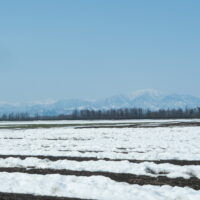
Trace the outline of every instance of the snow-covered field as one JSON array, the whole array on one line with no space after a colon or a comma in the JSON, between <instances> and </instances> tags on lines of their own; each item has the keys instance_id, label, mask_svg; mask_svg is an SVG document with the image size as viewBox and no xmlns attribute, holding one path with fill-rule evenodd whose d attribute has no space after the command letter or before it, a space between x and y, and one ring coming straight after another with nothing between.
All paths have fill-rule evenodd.
<instances>
[{"instance_id":1,"label":"snow-covered field","mask_svg":"<svg viewBox=\"0 0 200 200\"><path fill-rule=\"evenodd\" d=\"M102 124L107 123L105 124L113 123L117 124L122 123L128 124L133 123L141 123L145 122L161 124L159 123L170 123L175 122L173 123L180 122L200 122L200 119L180 119L162 120L144 119L136 119L134 120L52 120L34 121L0 121L0 126L8 125L23 124L93 124L91 123L95 124L99 123Z\"/></svg>"},{"instance_id":2,"label":"snow-covered field","mask_svg":"<svg viewBox=\"0 0 200 200\"><path fill-rule=\"evenodd\" d=\"M83 126L88 123L100 124L113 123L117 124L146 123L152 123L157 124L183 122L200 122L199 120L161 120L157 121L153 120L126 120L122 121L78 121L43 122L14 122L10 123L1 121L0 126L7 126L0 130L0 193L17 193L24 194L45 195L63 197L74 197L84 199L100 199L104 200L111 199L131 199L138 200L142 199L175 200L200 200L200 126L185 126L138 128L89 128L79 129L72 124L82 124ZM29 128L25 129L15 128L8 128L14 124L38 124L71 124L73 126L62 127L40 128Z\"/></svg>"}]
</instances>

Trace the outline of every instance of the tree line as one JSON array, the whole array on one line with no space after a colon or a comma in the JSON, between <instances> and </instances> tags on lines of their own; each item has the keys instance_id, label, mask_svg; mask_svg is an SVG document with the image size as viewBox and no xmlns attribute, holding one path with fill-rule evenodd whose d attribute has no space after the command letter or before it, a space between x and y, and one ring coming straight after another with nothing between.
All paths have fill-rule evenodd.
<instances>
[{"instance_id":1,"label":"tree line","mask_svg":"<svg viewBox=\"0 0 200 200\"><path fill-rule=\"evenodd\" d=\"M31 116L27 113L15 113L5 114L1 115L0 120L3 121L12 121L45 120L110 120L131 119L179 119L184 118L189 119L196 118L200 118L200 106L199 108L185 109L161 109L156 111L148 110L150 109L134 108L113 109L105 110L91 110L87 109L83 110L75 110L70 114L66 114L54 116L44 116L37 114L33 116Z\"/></svg>"}]
</instances>

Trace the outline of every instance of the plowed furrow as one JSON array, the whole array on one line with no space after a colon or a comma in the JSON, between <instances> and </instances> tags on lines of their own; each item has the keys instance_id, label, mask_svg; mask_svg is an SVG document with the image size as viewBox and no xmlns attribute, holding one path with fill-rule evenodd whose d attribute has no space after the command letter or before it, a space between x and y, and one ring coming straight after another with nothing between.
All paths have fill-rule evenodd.
<instances>
[{"instance_id":1,"label":"plowed furrow","mask_svg":"<svg viewBox=\"0 0 200 200\"><path fill-rule=\"evenodd\" d=\"M38 174L42 175L53 174L67 175L84 176L88 176L86 177L93 176L102 176L107 177L117 182L125 182L130 184L147 185L160 185L158 186L165 185L176 186L183 187L187 187L185 186L192 188L196 190L200 190L200 179L193 177L189 179L179 178L169 178L165 176L160 176L154 177L143 175L137 175L125 173L115 173L111 172L93 171L95 172L89 171L81 171L67 170L47 169L39 169L13 168L0 168L0 172L7 172L11 173L15 172L31 174Z\"/></svg>"},{"instance_id":2,"label":"plowed furrow","mask_svg":"<svg viewBox=\"0 0 200 200\"><path fill-rule=\"evenodd\" d=\"M156 164L168 163L171 164L183 166L186 165L200 165L200 160L143 160L125 159L114 159L106 158L88 157L80 157L62 156L54 156L36 155L0 155L0 158L6 159L7 158L13 157L14 158L19 158L23 160L23 159L30 158L47 159L52 161L63 160L67 160L80 161L78 162L85 161L96 161L100 160L111 161L128 161L132 163L133 163L152 162Z\"/></svg>"},{"instance_id":3,"label":"plowed furrow","mask_svg":"<svg viewBox=\"0 0 200 200\"><path fill-rule=\"evenodd\" d=\"M45 196L39 196L28 194L22 194L18 193L20 194L14 193L0 193L0 200L86 200L86 199L67 197L61 197ZM87 200L90 200L88 198Z\"/></svg>"}]
</instances>

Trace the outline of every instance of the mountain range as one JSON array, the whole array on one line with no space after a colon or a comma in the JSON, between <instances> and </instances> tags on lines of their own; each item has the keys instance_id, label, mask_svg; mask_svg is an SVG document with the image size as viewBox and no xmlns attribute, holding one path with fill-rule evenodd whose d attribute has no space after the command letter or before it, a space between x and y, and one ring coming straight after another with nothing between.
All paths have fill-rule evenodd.
<instances>
[{"instance_id":1,"label":"mountain range","mask_svg":"<svg viewBox=\"0 0 200 200\"><path fill-rule=\"evenodd\" d=\"M55 101L50 103L23 103L13 104L5 103L0 103L0 115L5 114L22 112L26 112L30 115L34 115L37 114L41 115L52 116L62 114L67 114L71 112L75 109L81 110L82 109L93 109L97 110L98 109L103 110L115 108L141 108L153 110L163 109L182 108L191 108L200 107L200 98L193 96L189 95L171 94L162 94L154 90L144 90L135 92L130 95L118 95L107 98L101 100L91 101L79 99L72 99Z\"/></svg>"}]
</instances>

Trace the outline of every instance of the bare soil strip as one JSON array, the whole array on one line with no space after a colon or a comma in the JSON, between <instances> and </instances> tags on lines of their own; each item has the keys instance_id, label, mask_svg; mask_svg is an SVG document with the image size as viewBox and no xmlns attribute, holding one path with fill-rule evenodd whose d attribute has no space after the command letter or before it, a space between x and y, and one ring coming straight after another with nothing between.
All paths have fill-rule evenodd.
<instances>
[{"instance_id":1,"label":"bare soil strip","mask_svg":"<svg viewBox=\"0 0 200 200\"><path fill-rule=\"evenodd\" d=\"M186 122L164 123L156 124L158 123L151 123L145 122L147 123L140 123L124 124L119 124L107 125L101 124L97 125L85 126L79 126L75 127L75 129L79 129L92 128L150 128L167 127L183 127L196 126L200 126L200 122Z\"/></svg>"},{"instance_id":2,"label":"bare soil strip","mask_svg":"<svg viewBox=\"0 0 200 200\"><path fill-rule=\"evenodd\" d=\"M117 182L125 182L130 184L147 185L157 185L161 186L162 185L166 185L184 187L188 187L192 188L196 190L200 190L200 179L199 179L195 177L191 177L190 179L178 178L169 178L165 176L152 177L144 175L136 175L125 173L120 173L106 172L98 171L94 172L90 171L81 171L67 170L47 169L42 169L28 168L30 169L22 168L0 168L0 172L6 172L11 173L16 172L30 174L39 174L43 175L52 174L69 175L82 176L104 176L109 178Z\"/></svg>"},{"instance_id":3,"label":"bare soil strip","mask_svg":"<svg viewBox=\"0 0 200 200\"><path fill-rule=\"evenodd\" d=\"M25 138L10 138L12 137L8 138L6 137L4 138L0 138L3 140L21 140Z\"/></svg>"},{"instance_id":4,"label":"bare soil strip","mask_svg":"<svg viewBox=\"0 0 200 200\"><path fill-rule=\"evenodd\" d=\"M45 196L37 196L29 194L22 194L18 193L20 194L14 193L4 193L0 192L0 200L87 200L85 199L76 198L66 197L61 197Z\"/></svg>"},{"instance_id":5,"label":"bare soil strip","mask_svg":"<svg viewBox=\"0 0 200 200\"><path fill-rule=\"evenodd\" d=\"M183 166L186 165L200 165L200 160L142 160L124 159L112 159L106 158L88 157L80 157L62 156L54 156L36 155L0 155L0 158L6 159L7 158L13 157L14 158L19 158L23 160L23 159L30 158L47 159L53 161L63 160L67 160L80 161L78 162L85 161L96 161L100 160L111 161L128 161L132 163L133 163L152 162L158 164L166 163Z\"/></svg>"},{"instance_id":6,"label":"bare soil strip","mask_svg":"<svg viewBox=\"0 0 200 200\"><path fill-rule=\"evenodd\" d=\"M147 128L166 127L172 127L195 126L200 126L200 122L193 122L189 121L181 122L174 121L170 122L156 122L158 121L152 122L128 122L109 122L109 121L106 123L90 123L84 124L80 123L68 124L18 124L4 125L0 125L0 129L27 129L46 128L63 128L67 127L82 128Z\"/></svg>"}]
</instances>

